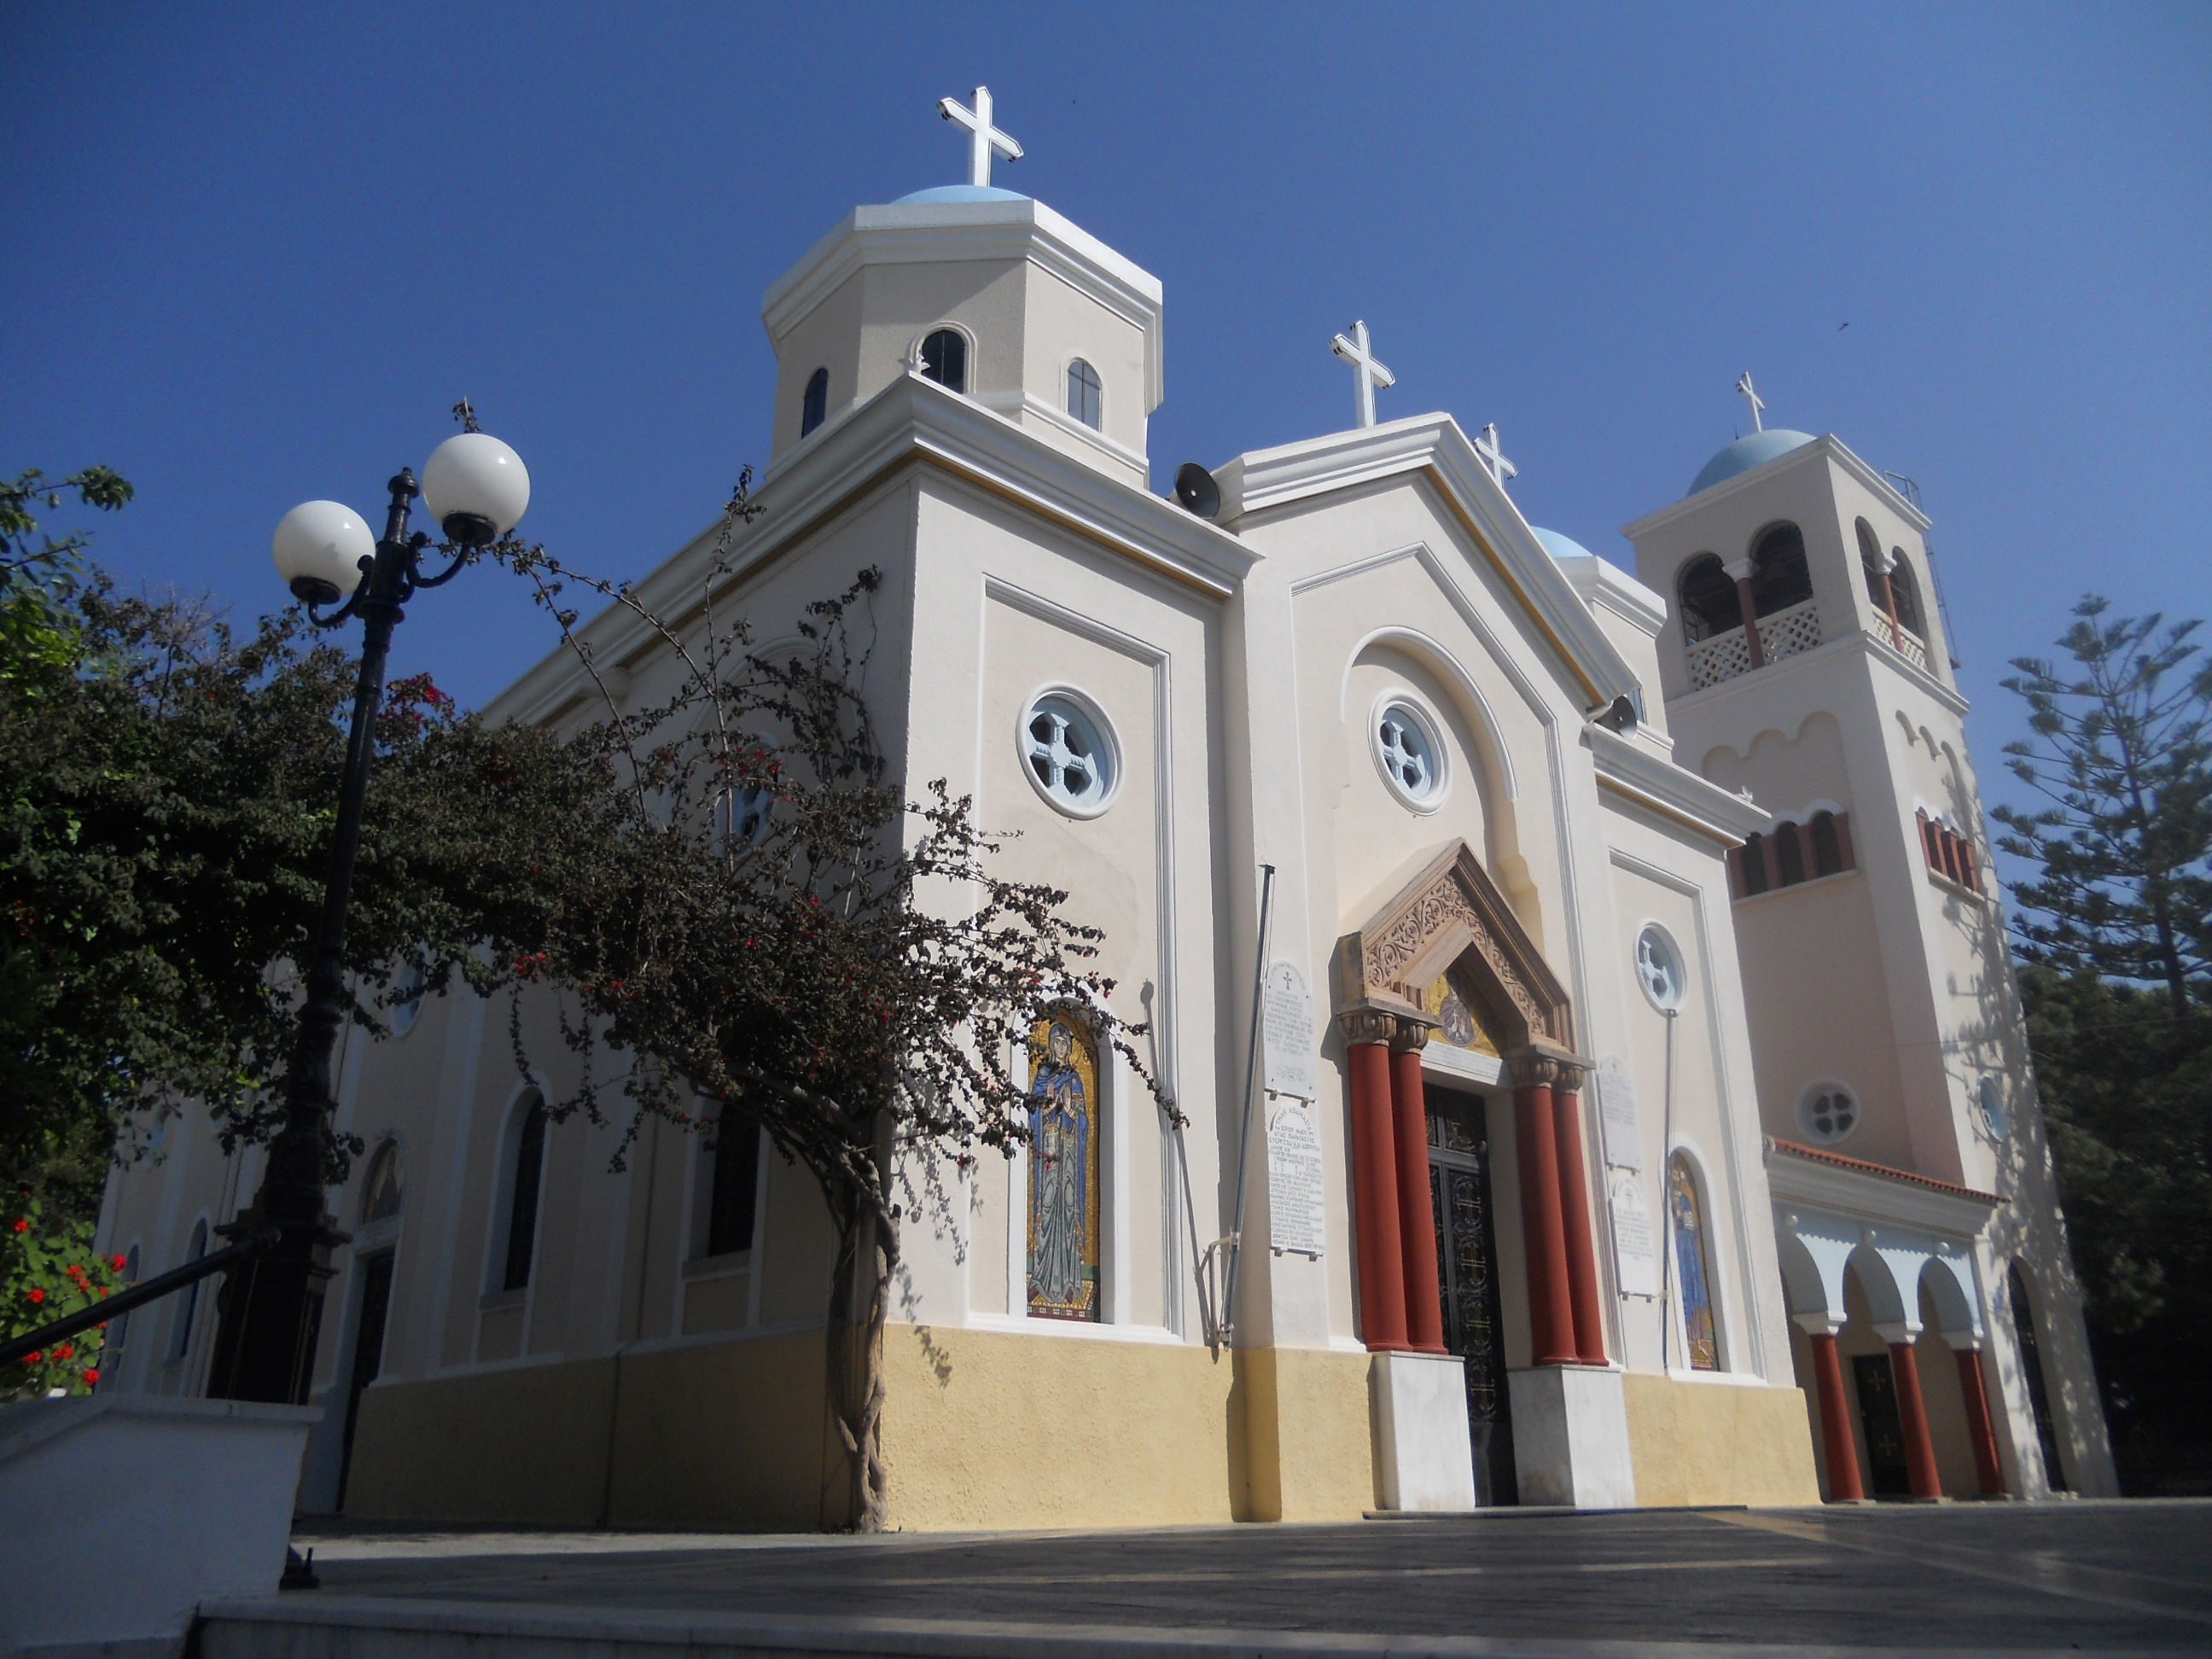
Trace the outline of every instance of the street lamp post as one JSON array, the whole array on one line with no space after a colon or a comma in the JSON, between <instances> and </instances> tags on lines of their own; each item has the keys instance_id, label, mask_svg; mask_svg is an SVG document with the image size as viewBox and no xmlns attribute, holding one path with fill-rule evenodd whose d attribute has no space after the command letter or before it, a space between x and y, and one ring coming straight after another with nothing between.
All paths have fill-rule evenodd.
<instances>
[{"instance_id":1,"label":"street lamp post","mask_svg":"<svg viewBox=\"0 0 2212 1659\"><path fill-rule=\"evenodd\" d=\"M343 973L344 932L391 636L415 592L449 581L480 548L513 528L528 503L529 480L520 459L502 441L477 430L465 403L458 410L468 429L439 447L425 466L422 485L406 468L392 479L385 535L374 540L361 519L339 502L310 501L292 509L276 527L272 550L280 572L317 627L335 627L358 614L365 628L330 871L295 1045L285 1084L285 1115L252 1204L220 1231L240 1240L273 1226L276 1242L228 1272L222 1291L210 1397L291 1404L307 1402L332 1249L346 1242L326 1204L335 1047L349 1008ZM421 559L434 538L408 529L412 504L419 493L457 550L443 571L424 576ZM319 610L343 599L343 607L325 616Z\"/></svg>"}]
</instances>

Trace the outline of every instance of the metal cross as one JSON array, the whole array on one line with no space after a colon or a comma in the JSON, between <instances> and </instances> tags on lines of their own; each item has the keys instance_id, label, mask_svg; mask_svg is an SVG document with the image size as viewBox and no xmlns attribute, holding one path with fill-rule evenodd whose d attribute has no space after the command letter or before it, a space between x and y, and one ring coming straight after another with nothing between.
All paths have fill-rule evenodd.
<instances>
[{"instance_id":1,"label":"metal cross","mask_svg":"<svg viewBox=\"0 0 2212 1659\"><path fill-rule=\"evenodd\" d=\"M1755 432L1764 430L1760 412L1765 406L1754 390L1751 373L1746 370L1740 377L1734 389L1746 399L1750 410Z\"/></svg>"},{"instance_id":2,"label":"metal cross","mask_svg":"<svg viewBox=\"0 0 2212 1659\"><path fill-rule=\"evenodd\" d=\"M938 107L942 118L965 130L969 135L969 185L981 187L988 187L994 155L1012 162L1024 155L1023 147L1009 135L993 125L993 97L987 87L978 87L973 92L974 107L971 111L950 96L940 100Z\"/></svg>"},{"instance_id":3,"label":"metal cross","mask_svg":"<svg viewBox=\"0 0 2212 1659\"><path fill-rule=\"evenodd\" d=\"M1509 479L1517 477L1517 469L1502 453L1498 428L1495 423L1486 423L1474 445L1479 458L1501 489Z\"/></svg>"},{"instance_id":4,"label":"metal cross","mask_svg":"<svg viewBox=\"0 0 2212 1659\"><path fill-rule=\"evenodd\" d=\"M1368 330L1364 321L1356 320L1348 337L1341 332L1334 337L1331 346L1335 355L1353 367L1356 379L1357 424L1364 428L1376 424L1374 392L1378 386L1386 389L1395 386L1395 375L1371 354Z\"/></svg>"}]
</instances>

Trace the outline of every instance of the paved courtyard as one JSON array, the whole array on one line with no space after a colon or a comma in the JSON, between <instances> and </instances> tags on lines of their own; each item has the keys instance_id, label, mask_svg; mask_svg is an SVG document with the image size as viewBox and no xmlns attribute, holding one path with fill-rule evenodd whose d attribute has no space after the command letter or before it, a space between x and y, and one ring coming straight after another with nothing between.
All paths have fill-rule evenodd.
<instances>
[{"instance_id":1,"label":"paved courtyard","mask_svg":"<svg viewBox=\"0 0 2212 1659\"><path fill-rule=\"evenodd\" d=\"M315 1546L323 1590L280 1598L298 1611L398 1598L422 1616L428 1601L509 1617L569 1607L599 1615L716 1615L941 1634L951 1644L908 1651L1019 1651L1024 1629L1042 1651L1095 1632L1246 1652L1660 1653L1692 1645L1785 1650L2212 1652L2212 1500L1907 1508L1495 1514L1467 1518L1086 1533L819 1538L591 1533L413 1532L302 1528L298 1543ZM963 1648L955 1632L988 1629L1010 1639Z\"/></svg>"}]
</instances>

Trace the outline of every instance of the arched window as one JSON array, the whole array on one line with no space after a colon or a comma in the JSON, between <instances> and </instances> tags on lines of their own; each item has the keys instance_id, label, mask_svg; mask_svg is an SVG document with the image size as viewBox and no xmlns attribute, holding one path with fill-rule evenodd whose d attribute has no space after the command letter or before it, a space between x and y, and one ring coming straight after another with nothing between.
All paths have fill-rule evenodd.
<instances>
[{"instance_id":1,"label":"arched window","mask_svg":"<svg viewBox=\"0 0 2212 1659\"><path fill-rule=\"evenodd\" d=\"M1760 536L1753 550L1751 588L1755 614L1762 618L1811 599L1813 594L1803 538L1798 526L1786 522L1774 526Z\"/></svg>"},{"instance_id":2,"label":"arched window","mask_svg":"<svg viewBox=\"0 0 2212 1659\"><path fill-rule=\"evenodd\" d=\"M929 333L922 342L923 376L956 392L964 393L968 388L968 344L964 336L954 329L940 328Z\"/></svg>"},{"instance_id":3,"label":"arched window","mask_svg":"<svg viewBox=\"0 0 2212 1659\"><path fill-rule=\"evenodd\" d=\"M1800 883L1807 879L1802 846L1798 826L1793 822L1784 821L1777 826L1773 833L1780 884L1785 886Z\"/></svg>"},{"instance_id":4,"label":"arched window","mask_svg":"<svg viewBox=\"0 0 2212 1659\"><path fill-rule=\"evenodd\" d=\"M1082 1321L1100 1319L1099 1277L1100 1202L1097 1051L1088 1025L1073 1009L1060 1008L1034 1024L1029 1037L1031 1066L1028 1114L1027 1307L1030 1316Z\"/></svg>"},{"instance_id":5,"label":"arched window","mask_svg":"<svg viewBox=\"0 0 2212 1659\"><path fill-rule=\"evenodd\" d=\"M371 1158L362 1190L361 1220L365 1224L399 1215L403 1199L403 1172L398 1142L387 1139Z\"/></svg>"},{"instance_id":6,"label":"arched window","mask_svg":"<svg viewBox=\"0 0 2212 1659\"><path fill-rule=\"evenodd\" d=\"M1814 857L1814 873L1817 876L1825 876L1840 872L1845 868L1838 827L1835 814L1824 810L1814 814L1811 821L1811 832Z\"/></svg>"},{"instance_id":7,"label":"arched window","mask_svg":"<svg viewBox=\"0 0 2212 1659\"><path fill-rule=\"evenodd\" d=\"M1766 892L1770 886L1765 858L1765 837L1758 831L1748 836L1740 852L1740 866L1743 894L1747 896Z\"/></svg>"},{"instance_id":8,"label":"arched window","mask_svg":"<svg viewBox=\"0 0 2212 1659\"><path fill-rule=\"evenodd\" d=\"M804 438L822 425L826 416L829 378L826 366L816 369L806 382L803 397L799 435Z\"/></svg>"},{"instance_id":9,"label":"arched window","mask_svg":"<svg viewBox=\"0 0 2212 1659\"><path fill-rule=\"evenodd\" d=\"M532 1268L548 1116L542 1097L532 1096L515 1135L510 1164L511 1173L501 1288L508 1291L523 1289L529 1284Z\"/></svg>"},{"instance_id":10,"label":"arched window","mask_svg":"<svg viewBox=\"0 0 2212 1659\"><path fill-rule=\"evenodd\" d=\"M189 1352L195 1326L198 1300L205 1279L187 1286L179 1299L173 1322L167 1359L172 1364L183 1360ZM207 1254L208 1224L204 1218L195 1223L186 1255L187 1262L197 1261Z\"/></svg>"},{"instance_id":11,"label":"arched window","mask_svg":"<svg viewBox=\"0 0 2212 1659\"><path fill-rule=\"evenodd\" d=\"M1686 641L1693 643L1741 625L1743 619L1735 584L1727 574L1718 556L1709 553L1698 556L1684 566L1678 579L1677 589Z\"/></svg>"},{"instance_id":12,"label":"arched window","mask_svg":"<svg viewBox=\"0 0 2212 1659\"><path fill-rule=\"evenodd\" d=\"M1910 566L1900 552L1895 555L1895 561L1889 579L1898 622L1903 629L1924 641L1926 636L1917 587Z\"/></svg>"},{"instance_id":13,"label":"arched window","mask_svg":"<svg viewBox=\"0 0 2212 1659\"><path fill-rule=\"evenodd\" d=\"M1668 1209L1673 1236L1682 1330L1690 1365L1692 1370L1720 1370L1717 1320L1712 1304L1711 1258L1702 1201L1695 1176L1686 1156L1678 1152L1669 1160Z\"/></svg>"},{"instance_id":14,"label":"arched window","mask_svg":"<svg viewBox=\"0 0 2212 1659\"><path fill-rule=\"evenodd\" d=\"M716 1121L711 1146L703 1150L710 1163L707 1226L703 1253L710 1257L750 1249L755 1239L761 1134L757 1125L725 1105Z\"/></svg>"},{"instance_id":15,"label":"arched window","mask_svg":"<svg viewBox=\"0 0 2212 1659\"><path fill-rule=\"evenodd\" d=\"M1102 416L1100 378L1094 368L1079 357L1072 362L1067 370L1067 411L1073 418L1095 429L1101 426Z\"/></svg>"},{"instance_id":16,"label":"arched window","mask_svg":"<svg viewBox=\"0 0 2212 1659\"><path fill-rule=\"evenodd\" d=\"M2070 1491L2062 1464L2058 1440L2026 1278L2018 1261L2010 1264L2008 1272L2008 1300L2047 1481L2052 1491Z\"/></svg>"},{"instance_id":17,"label":"arched window","mask_svg":"<svg viewBox=\"0 0 2212 1659\"><path fill-rule=\"evenodd\" d=\"M106 1374L112 1376L114 1364L118 1363L127 1339L132 1316L127 1312L114 1319L105 1346L107 1352L115 1357L107 1364ZM139 1276L142 1249L135 1242L127 1252L121 1276L123 1285L126 1287L136 1284Z\"/></svg>"}]
</instances>

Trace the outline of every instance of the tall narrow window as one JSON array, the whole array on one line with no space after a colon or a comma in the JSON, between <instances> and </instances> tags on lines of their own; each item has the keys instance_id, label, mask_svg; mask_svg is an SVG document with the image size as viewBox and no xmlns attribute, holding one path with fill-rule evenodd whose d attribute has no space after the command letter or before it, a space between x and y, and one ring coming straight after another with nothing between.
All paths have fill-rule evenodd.
<instances>
[{"instance_id":1,"label":"tall narrow window","mask_svg":"<svg viewBox=\"0 0 2212 1659\"><path fill-rule=\"evenodd\" d=\"M1798 824L1785 820L1776 827L1773 835L1780 884L1786 886L1802 882L1807 877Z\"/></svg>"},{"instance_id":2,"label":"tall narrow window","mask_svg":"<svg viewBox=\"0 0 2212 1659\"><path fill-rule=\"evenodd\" d=\"M714 1129L714 1142L708 1152L712 1164L705 1254L711 1257L749 1249L754 1244L761 1135L757 1125L725 1106Z\"/></svg>"},{"instance_id":3,"label":"tall narrow window","mask_svg":"<svg viewBox=\"0 0 2212 1659\"><path fill-rule=\"evenodd\" d=\"M933 331L922 342L923 376L956 392L964 393L968 388L968 348L966 339L957 331L947 328Z\"/></svg>"},{"instance_id":4,"label":"tall narrow window","mask_svg":"<svg viewBox=\"0 0 2212 1659\"><path fill-rule=\"evenodd\" d=\"M1717 1370L1720 1368L1716 1319L1712 1306L1710 1258L1703 1208L1696 1179L1686 1158L1677 1152L1669 1162L1669 1212L1674 1236L1678 1295L1683 1334L1692 1370Z\"/></svg>"},{"instance_id":5,"label":"tall narrow window","mask_svg":"<svg viewBox=\"0 0 2212 1659\"><path fill-rule=\"evenodd\" d=\"M1686 641L1692 644L1741 625L1743 619L1735 584L1727 574L1718 556L1709 553L1698 556L1685 564L1678 579L1677 588Z\"/></svg>"},{"instance_id":6,"label":"tall narrow window","mask_svg":"<svg viewBox=\"0 0 2212 1659\"><path fill-rule=\"evenodd\" d=\"M1085 1321L1099 1320L1099 1237L1098 1097L1096 1046L1085 1024L1073 1010L1058 1009L1033 1025L1029 1040L1032 1068L1030 1089L1027 1243L1028 1311L1034 1316Z\"/></svg>"},{"instance_id":7,"label":"tall narrow window","mask_svg":"<svg viewBox=\"0 0 2212 1659\"><path fill-rule=\"evenodd\" d=\"M534 1099L523 1120L515 1143L501 1288L512 1291L524 1288L530 1283L541 1186L547 1117L543 1098Z\"/></svg>"},{"instance_id":8,"label":"tall narrow window","mask_svg":"<svg viewBox=\"0 0 2212 1659\"><path fill-rule=\"evenodd\" d=\"M825 367L817 368L807 381L803 397L799 436L803 438L822 425L826 415L829 376Z\"/></svg>"},{"instance_id":9,"label":"tall narrow window","mask_svg":"<svg viewBox=\"0 0 2212 1659\"><path fill-rule=\"evenodd\" d=\"M1764 617L1811 599L1813 592L1802 533L1796 525L1783 522L1762 533L1753 550L1751 591L1757 616Z\"/></svg>"},{"instance_id":10,"label":"tall narrow window","mask_svg":"<svg viewBox=\"0 0 2212 1659\"><path fill-rule=\"evenodd\" d=\"M2008 1299L2047 1482L2053 1491L2070 1490L2061 1463L2058 1439L2039 1351L2039 1343L2025 1276L2016 1261L2008 1269Z\"/></svg>"},{"instance_id":11,"label":"tall narrow window","mask_svg":"<svg viewBox=\"0 0 2212 1659\"><path fill-rule=\"evenodd\" d=\"M1067 371L1067 411L1073 418L1095 429L1101 426L1101 382L1096 369L1085 361L1079 358L1072 362Z\"/></svg>"},{"instance_id":12,"label":"tall narrow window","mask_svg":"<svg viewBox=\"0 0 2212 1659\"><path fill-rule=\"evenodd\" d=\"M1895 562L1890 574L1890 583L1899 623L1906 631L1924 640L1926 634L1917 587L1911 568L1899 552L1895 556Z\"/></svg>"},{"instance_id":13,"label":"tall narrow window","mask_svg":"<svg viewBox=\"0 0 2212 1659\"><path fill-rule=\"evenodd\" d=\"M1825 876L1840 872L1844 867L1839 830L1835 814L1824 810L1814 814L1811 821L1814 875Z\"/></svg>"},{"instance_id":14,"label":"tall narrow window","mask_svg":"<svg viewBox=\"0 0 2212 1659\"><path fill-rule=\"evenodd\" d=\"M1753 896L1765 892L1770 885L1765 859L1765 838L1761 833L1754 832L1748 836L1740 852L1740 866L1744 896Z\"/></svg>"},{"instance_id":15,"label":"tall narrow window","mask_svg":"<svg viewBox=\"0 0 2212 1659\"><path fill-rule=\"evenodd\" d=\"M195 1326L197 1305L204 1279L186 1288L178 1305L173 1322L167 1358L172 1364L183 1360L189 1352ZM195 1223L187 1255L187 1261L197 1261L207 1253L208 1225L204 1218Z\"/></svg>"}]
</instances>

